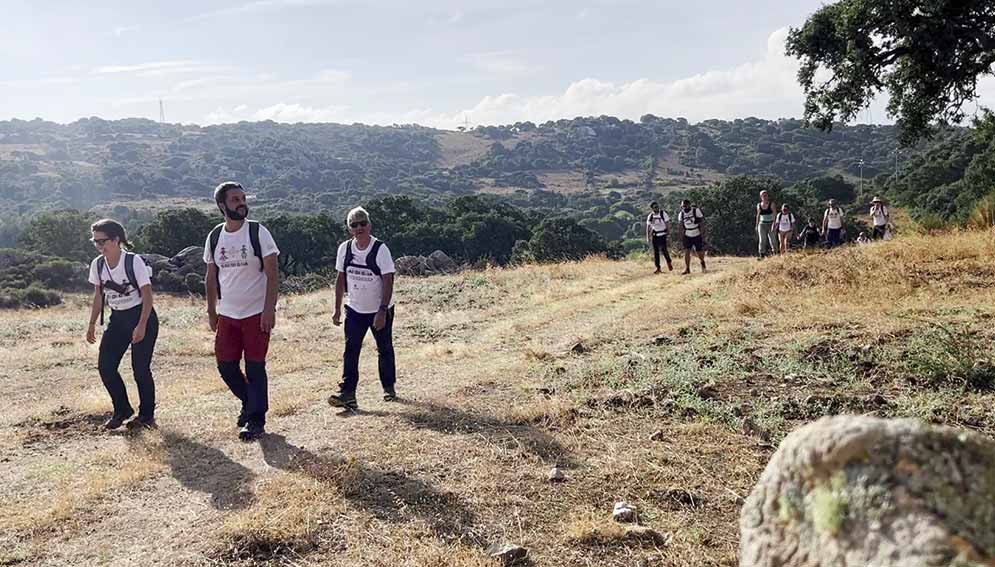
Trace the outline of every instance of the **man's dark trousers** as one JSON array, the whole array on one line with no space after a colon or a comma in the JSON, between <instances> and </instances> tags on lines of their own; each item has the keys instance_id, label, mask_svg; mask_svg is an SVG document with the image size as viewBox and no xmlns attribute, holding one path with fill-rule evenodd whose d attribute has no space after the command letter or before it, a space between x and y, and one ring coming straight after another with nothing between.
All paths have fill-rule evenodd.
<instances>
[{"instance_id":1,"label":"man's dark trousers","mask_svg":"<svg viewBox=\"0 0 995 567\"><path fill-rule=\"evenodd\" d=\"M662 233L658 234L654 233L652 237L652 243L654 255L654 262L657 269L661 269L660 258L660 252L662 251L664 257L669 267L672 262L668 249L667 237L667 233Z\"/></svg>"},{"instance_id":2,"label":"man's dark trousers","mask_svg":"<svg viewBox=\"0 0 995 567\"><path fill-rule=\"evenodd\" d=\"M346 338L343 369L343 381L340 385L340 392L345 393L355 393L358 384L359 374L359 360L363 342L368 330L372 330L376 342L378 353L378 365L380 382L385 391L393 390L396 379L395 354L392 342L392 327L394 319L394 307L390 308L386 315L386 322L384 328L380 330L372 329L376 313L362 314L356 312L346 305L346 314L344 328Z\"/></svg>"}]
</instances>

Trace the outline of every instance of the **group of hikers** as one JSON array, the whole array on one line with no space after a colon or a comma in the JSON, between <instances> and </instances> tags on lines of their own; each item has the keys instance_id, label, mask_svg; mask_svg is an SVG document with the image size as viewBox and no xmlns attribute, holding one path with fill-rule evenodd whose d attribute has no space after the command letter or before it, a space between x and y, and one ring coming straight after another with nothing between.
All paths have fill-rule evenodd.
<instances>
[{"instance_id":1,"label":"group of hikers","mask_svg":"<svg viewBox=\"0 0 995 567\"><path fill-rule=\"evenodd\" d=\"M800 241L804 249L823 247L832 248L845 242L844 212L833 199L829 199L822 218L821 229L814 217L809 217L806 223L799 228L798 220L787 203L778 208L772 203L768 191L764 190L759 193L760 200L755 209L755 224L758 241L758 257L762 259L770 255L788 253L793 239ZM703 273L706 269L704 247L704 215L699 208L686 199L681 202L676 221L684 249L685 270L681 274L690 274L692 250L696 251ZM668 238L671 228L670 217L655 200L650 205L651 211L647 217L645 225L645 239L653 251L655 274L662 272L660 257L665 259L668 270L673 271L673 266L668 247ZM862 230L854 241L858 244L867 244L873 239L889 238L892 228L889 209L879 197L873 197L869 214L872 231L871 238Z\"/></svg>"},{"instance_id":2,"label":"group of hikers","mask_svg":"<svg viewBox=\"0 0 995 567\"><path fill-rule=\"evenodd\" d=\"M276 309L279 285L278 262L279 249L270 232L259 222L247 219L249 212L243 187L235 182L224 182L214 190L214 200L225 219L206 236L204 250L207 318L210 329L215 334L214 351L220 377L240 402L237 424L241 441L253 441L264 434L268 406L268 383L266 360L272 331L276 324ZM91 225L92 242L100 254L91 262L89 280L95 287L86 340L95 344L97 320L103 325L104 305L111 307L109 322L99 341L98 371L114 406L112 416L104 423L107 430L125 426L131 430L155 428L156 396L151 364L160 326L154 305L150 270L140 256L131 252L125 228L118 222L107 218ZM338 246L336 262L334 325L342 326L343 295L348 295L344 324L345 343L342 377L338 392L329 398L330 405L353 411L359 410L356 399L362 343L368 331L372 330L379 355L379 374L385 402L395 400L396 369L392 337L394 314L393 282L395 267L388 246L371 235L371 221L368 212L358 206L349 212L346 221L352 238ZM138 387L139 407L136 416L118 367L130 345L133 374Z\"/></svg>"}]
</instances>

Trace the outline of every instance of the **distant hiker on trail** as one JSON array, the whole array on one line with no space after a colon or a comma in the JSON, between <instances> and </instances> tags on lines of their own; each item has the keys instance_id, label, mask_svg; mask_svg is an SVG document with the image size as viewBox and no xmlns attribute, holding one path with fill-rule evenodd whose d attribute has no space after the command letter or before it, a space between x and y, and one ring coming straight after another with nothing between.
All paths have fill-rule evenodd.
<instances>
[{"instance_id":1,"label":"distant hiker on trail","mask_svg":"<svg viewBox=\"0 0 995 567\"><path fill-rule=\"evenodd\" d=\"M139 403L139 415L127 423L128 429L155 428L155 389L151 368L151 362L158 334L158 320L153 305L153 296L149 270L140 256L125 250L130 247L124 227L114 220L104 219L93 224L91 241L100 253L90 264L89 280L95 287L86 339L91 345L96 342L95 328L98 317L102 326L105 302L111 309L110 321L100 340L98 363L99 374L112 400L113 414L104 425L106 429L117 429L134 414L118 366L130 345L133 374L138 387Z\"/></svg>"},{"instance_id":2,"label":"distant hiker on trail","mask_svg":"<svg viewBox=\"0 0 995 567\"><path fill-rule=\"evenodd\" d=\"M867 237L866 232L861 231L856 239L856 244L861 245L870 244L871 240Z\"/></svg>"},{"instance_id":3,"label":"distant hiker on trail","mask_svg":"<svg viewBox=\"0 0 995 567\"><path fill-rule=\"evenodd\" d=\"M349 296L345 319L345 345L343 365L343 379L336 394L331 395L328 400L330 405L354 411L358 410L356 395L359 377L359 360L363 342L368 330L372 329L378 352L378 367L384 402L396 400L395 384L396 380L395 354L392 339L392 329L395 315L393 294L395 267L391 254L386 244L371 236L371 225L368 212L360 206L348 212L347 223L353 238L339 245L336 258L335 309L332 322L337 326L342 324L342 306L344 293Z\"/></svg>"},{"instance_id":4,"label":"distant hiker on trail","mask_svg":"<svg viewBox=\"0 0 995 567\"><path fill-rule=\"evenodd\" d=\"M690 261L692 248L696 250L701 265L702 273L706 270L703 240L704 236L704 215L698 207L692 205L688 199L684 199L681 204L681 208L678 214L678 222L681 229L683 245L685 250L685 271L681 274L690 274Z\"/></svg>"},{"instance_id":5,"label":"distant hiker on trail","mask_svg":"<svg viewBox=\"0 0 995 567\"><path fill-rule=\"evenodd\" d=\"M821 237L821 235L817 226L814 218L809 217L806 225L799 234L798 238L803 244L803 249L818 248Z\"/></svg>"},{"instance_id":6,"label":"distant hiker on trail","mask_svg":"<svg viewBox=\"0 0 995 567\"><path fill-rule=\"evenodd\" d=\"M240 428L239 439L251 442L263 435L268 407L268 378L265 365L272 330L275 326L275 313L279 288L278 265L279 250L269 231L257 221L246 220L248 215L245 192L240 184L228 181L219 185L214 192L215 201L226 220L210 232L205 243L204 260L207 265L206 281L208 318L211 330L216 332L214 349L220 374L225 383L242 404L236 425ZM239 367L244 354L245 374Z\"/></svg>"},{"instance_id":7,"label":"distant hiker on trail","mask_svg":"<svg viewBox=\"0 0 995 567\"><path fill-rule=\"evenodd\" d=\"M775 250L773 228L775 217L775 208L769 197L767 189L760 192L760 201L756 207L756 229L758 237L758 257L762 259L769 254L773 254Z\"/></svg>"},{"instance_id":8,"label":"distant hiker on trail","mask_svg":"<svg viewBox=\"0 0 995 567\"><path fill-rule=\"evenodd\" d=\"M842 244L843 220L843 211L837 206L834 199L829 199L828 203L828 207L824 213L822 225L822 231L825 236L828 248L832 248Z\"/></svg>"},{"instance_id":9,"label":"distant hiker on trail","mask_svg":"<svg viewBox=\"0 0 995 567\"><path fill-rule=\"evenodd\" d=\"M670 219L666 212L662 211L658 203L654 201L650 206L652 211L647 218L646 223L646 241L652 245L654 256L655 274L661 273L660 253L662 252L668 266L668 270L673 271L671 258L668 249L668 236L670 223Z\"/></svg>"},{"instance_id":10,"label":"distant hiker on trail","mask_svg":"<svg viewBox=\"0 0 995 567\"><path fill-rule=\"evenodd\" d=\"M775 227L777 231L780 247L780 253L785 254L789 252L790 244L790 238L794 235L796 228L796 220L793 214L791 213L787 204L783 204L780 211L776 217L775 222Z\"/></svg>"},{"instance_id":11,"label":"distant hiker on trail","mask_svg":"<svg viewBox=\"0 0 995 567\"><path fill-rule=\"evenodd\" d=\"M876 240L885 237L890 221L890 217L889 210L879 197L874 197L871 204L870 213L873 229L872 238Z\"/></svg>"}]
</instances>

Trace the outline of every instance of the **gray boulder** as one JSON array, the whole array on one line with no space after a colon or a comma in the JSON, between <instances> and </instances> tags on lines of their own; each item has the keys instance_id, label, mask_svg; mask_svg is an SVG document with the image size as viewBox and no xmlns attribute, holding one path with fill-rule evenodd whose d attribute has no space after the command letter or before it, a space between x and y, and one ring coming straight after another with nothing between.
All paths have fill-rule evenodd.
<instances>
[{"instance_id":1,"label":"gray boulder","mask_svg":"<svg viewBox=\"0 0 995 567\"><path fill-rule=\"evenodd\" d=\"M965 565L994 565L995 541L995 441L964 430L928 426L914 420L886 420L864 416L825 417L791 433L774 454L741 511L741 567L861 567Z\"/></svg>"},{"instance_id":2,"label":"gray boulder","mask_svg":"<svg viewBox=\"0 0 995 567\"><path fill-rule=\"evenodd\" d=\"M439 273L452 273L456 271L458 267L455 261L446 254L440 250L436 250L428 256L427 261L430 267L435 271Z\"/></svg>"},{"instance_id":3,"label":"gray boulder","mask_svg":"<svg viewBox=\"0 0 995 567\"><path fill-rule=\"evenodd\" d=\"M409 276L421 276L430 275L431 272L425 258L420 256L403 256L395 260L395 268L398 274Z\"/></svg>"},{"instance_id":4,"label":"gray boulder","mask_svg":"<svg viewBox=\"0 0 995 567\"><path fill-rule=\"evenodd\" d=\"M203 263L204 248L197 246L192 246L185 248L171 258L170 262L177 266L181 266L199 263Z\"/></svg>"}]
</instances>

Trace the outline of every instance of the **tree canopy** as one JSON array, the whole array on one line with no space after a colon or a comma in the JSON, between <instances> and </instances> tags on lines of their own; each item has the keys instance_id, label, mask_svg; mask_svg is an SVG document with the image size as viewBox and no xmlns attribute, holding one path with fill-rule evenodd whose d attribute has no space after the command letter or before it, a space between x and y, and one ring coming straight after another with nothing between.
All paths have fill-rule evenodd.
<instances>
[{"instance_id":1,"label":"tree canopy","mask_svg":"<svg viewBox=\"0 0 995 567\"><path fill-rule=\"evenodd\" d=\"M995 61L995 4L989 0L841 0L817 10L800 28L789 30L786 53L802 60L798 78L806 95L804 117L823 130L831 129L834 123L851 121L881 91L889 95L888 113L897 119L902 143L907 146L930 134L935 121L961 123L965 117L965 104L976 98L978 77L992 74Z\"/></svg>"}]
</instances>

